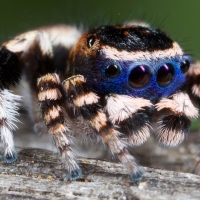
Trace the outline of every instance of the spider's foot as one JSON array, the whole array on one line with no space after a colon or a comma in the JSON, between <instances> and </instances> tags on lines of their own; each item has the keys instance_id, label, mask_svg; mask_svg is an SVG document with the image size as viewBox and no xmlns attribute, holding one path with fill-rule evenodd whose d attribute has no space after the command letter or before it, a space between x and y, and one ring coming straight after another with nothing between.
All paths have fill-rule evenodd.
<instances>
[{"instance_id":1,"label":"spider's foot","mask_svg":"<svg viewBox=\"0 0 200 200\"><path fill-rule=\"evenodd\" d=\"M81 173L82 173L80 168L77 168L77 169L70 171L67 172L67 177L65 178L69 181L71 181L75 180L80 177Z\"/></svg>"},{"instance_id":2,"label":"spider's foot","mask_svg":"<svg viewBox=\"0 0 200 200\"><path fill-rule=\"evenodd\" d=\"M132 183L133 181L133 183L141 181L143 177L144 173L142 170L139 170L133 174L130 174L130 179Z\"/></svg>"},{"instance_id":3,"label":"spider's foot","mask_svg":"<svg viewBox=\"0 0 200 200\"><path fill-rule=\"evenodd\" d=\"M10 154L4 154L3 159L5 163L12 163L18 159L18 154L15 150L13 153L12 151L12 155Z\"/></svg>"}]
</instances>

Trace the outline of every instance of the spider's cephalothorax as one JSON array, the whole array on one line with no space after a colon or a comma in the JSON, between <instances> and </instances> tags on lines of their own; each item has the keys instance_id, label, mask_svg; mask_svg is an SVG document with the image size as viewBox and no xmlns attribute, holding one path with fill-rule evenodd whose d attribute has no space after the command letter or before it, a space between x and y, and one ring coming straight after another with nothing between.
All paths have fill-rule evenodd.
<instances>
[{"instance_id":1,"label":"spider's cephalothorax","mask_svg":"<svg viewBox=\"0 0 200 200\"><path fill-rule=\"evenodd\" d=\"M70 64L73 68L75 74L83 74L87 81L88 85L93 88L96 93L105 95L111 93L123 94L146 98L154 101L170 95L182 86L186 79L185 74L185 68L189 67L190 57L184 54L182 50L177 43L172 41L166 34L159 30L140 26L133 26L129 27L125 26L105 26L95 29L82 36L72 50L71 57L72 60Z\"/></svg>"},{"instance_id":2,"label":"spider's cephalothorax","mask_svg":"<svg viewBox=\"0 0 200 200\"><path fill-rule=\"evenodd\" d=\"M137 146L145 142L150 135L150 115L154 110L160 117L159 123L156 133L157 140L164 146L175 146L182 142L189 130L190 124L190 118L198 117L198 111L193 105L190 98L198 101L200 94L198 78L200 71L190 66L191 58L184 54L180 46L162 31L138 24L117 26L103 26L82 34L76 29L69 26L57 26L47 27L25 33L3 44L0 53L0 64L2 97L13 96L10 100L5 98L0 101L11 102L20 98L5 92L5 88L19 81L21 69L23 77L29 84L27 90L31 91L32 97L26 101L33 121L35 130L39 130L41 124L45 123L48 130L52 135L66 166L68 180L75 180L81 175L81 171L75 159L71 144L71 135L81 134L102 140L126 168L133 182L141 179L143 172L127 149L129 145ZM5 116L7 121L13 121L16 114L17 103L13 112L10 108L10 104L0 110L7 113L1 117L1 135L5 148L5 161L12 161L17 158L14 148L13 142L10 142L11 132L4 131L3 127L13 128L12 123L3 123ZM36 113L38 106L35 99L39 100L42 117ZM9 78L6 68L12 71Z\"/></svg>"}]
</instances>

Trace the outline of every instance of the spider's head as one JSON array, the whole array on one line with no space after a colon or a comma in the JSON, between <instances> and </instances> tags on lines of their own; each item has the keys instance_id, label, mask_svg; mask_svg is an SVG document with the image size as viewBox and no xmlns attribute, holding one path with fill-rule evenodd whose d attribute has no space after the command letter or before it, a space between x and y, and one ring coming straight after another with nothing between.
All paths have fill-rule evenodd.
<instances>
[{"instance_id":1,"label":"spider's head","mask_svg":"<svg viewBox=\"0 0 200 200\"><path fill-rule=\"evenodd\" d=\"M103 26L93 30L82 36L72 50L71 55L71 65L74 69L74 73L84 75L87 81L89 87L99 94L105 94L112 93L123 94L147 98L152 100L156 100L164 96L168 96L173 93L183 85L186 79L185 73L188 69L190 64L190 57L184 54L179 45L173 41L162 31L145 26L131 25L133 26Z\"/></svg>"}]
</instances>

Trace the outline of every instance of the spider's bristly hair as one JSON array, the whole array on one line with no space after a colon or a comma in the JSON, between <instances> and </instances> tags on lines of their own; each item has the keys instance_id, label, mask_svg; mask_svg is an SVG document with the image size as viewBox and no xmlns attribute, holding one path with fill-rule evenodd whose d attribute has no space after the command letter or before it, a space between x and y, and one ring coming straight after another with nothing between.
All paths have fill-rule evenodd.
<instances>
[{"instance_id":1,"label":"spider's bristly hair","mask_svg":"<svg viewBox=\"0 0 200 200\"><path fill-rule=\"evenodd\" d=\"M131 178L133 182L141 180L143 173L139 166L137 164L133 156L131 156L126 148L126 144L120 140L121 133L115 129L100 106L99 105L99 97L94 93L88 90L85 79L84 80L83 76L78 75L72 77L68 79L63 82L63 86L66 92L67 100L73 102L74 107L79 110L79 115L82 115L84 120L89 124L89 126L93 128L96 133L97 138L99 137L109 148L114 155L116 155L121 162L125 166L128 171Z\"/></svg>"},{"instance_id":2,"label":"spider's bristly hair","mask_svg":"<svg viewBox=\"0 0 200 200\"><path fill-rule=\"evenodd\" d=\"M182 143L185 138L186 138L188 133L189 133L191 122L186 116L182 115L168 115L164 117L163 116L162 121L160 121L159 127L157 131L157 137L158 141L162 146L167 147L172 147L176 146L181 143Z\"/></svg>"},{"instance_id":3,"label":"spider's bristly hair","mask_svg":"<svg viewBox=\"0 0 200 200\"><path fill-rule=\"evenodd\" d=\"M15 123L20 121L15 117L20 115L19 114L18 110L20 105L18 101L22 100L21 99L21 97L17 95L12 94L9 90L5 89L6 90L0 91L0 114L1 112L0 119L0 125L1 141L3 142L4 150L4 162L6 163L10 163L14 162L17 158L17 153L14 146L13 136L12 131L16 130L17 126L16 127Z\"/></svg>"},{"instance_id":4,"label":"spider's bristly hair","mask_svg":"<svg viewBox=\"0 0 200 200\"><path fill-rule=\"evenodd\" d=\"M108 45L109 47L113 47L119 50L125 50L129 52L134 51L150 51L152 52L156 50L162 50L171 48L173 45L173 41L163 32L158 29L152 29L149 27L135 25L132 26L104 26L93 30L89 32L91 34L95 33L97 37L100 41L101 45ZM140 41L142 42L137 42Z\"/></svg>"},{"instance_id":5,"label":"spider's bristly hair","mask_svg":"<svg viewBox=\"0 0 200 200\"><path fill-rule=\"evenodd\" d=\"M19 63L18 56L14 53L10 51L5 47L2 47L0 50L0 89L9 88L9 86L15 86L15 84L19 82L21 74L21 70L19 66Z\"/></svg>"},{"instance_id":6,"label":"spider's bristly hair","mask_svg":"<svg viewBox=\"0 0 200 200\"><path fill-rule=\"evenodd\" d=\"M85 120L88 121L92 128L98 132L105 128L105 129L112 123L107 122L106 115L102 112L104 111L100 108L99 101L99 97L94 93L89 91L85 83L83 76L79 75L75 76L73 76L63 82L63 86L67 97L67 101L71 101L73 104L74 109L78 110L78 115L82 115ZM87 101L88 99L89 97L89 101Z\"/></svg>"},{"instance_id":7,"label":"spider's bristly hair","mask_svg":"<svg viewBox=\"0 0 200 200\"><path fill-rule=\"evenodd\" d=\"M144 143L150 136L150 122L148 116L144 113L143 112L145 107L151 107L152 105L150 101L142 98L136 98L125 95L118 95L114 94L116 95L110 95L107 97L107 101L106 110L108 112L109 118L113 124L117 125L119 127L119 131L123 133L128 137L128 142L133 145L140 145Z\"/></svg>"},{"instance_id":8,"label":"spider's bristly hair","mask_svg":"<svg viewBox=\"0 0 200 200\"><path fill-rule=\"evenodd\" d=\"M57 146L60 152L62 157L62 161L63 161L66 167L68 173L67 178L69 180L73 180L77 179L80 175L81 171L78 165L75 160L74 154L70 145L71 143L69 133L70 135L70 130L69 126L65 117L65 114L61 106L62 104L62 98L63 98L61 89L61 85L60 80L57 74L48 74L38 79L38 99L41 105L41 108L44 120L47 127L49 131L52 135Z\"/></svg>"},{"instance_id":9,"label":"spider's bristly hair","mask_svg":"<svg viewBox=\"0 0 200 200\"><path fill-rule=\"evenodd\" d=\"M97 95L92 92L89 91L87 87L83 86L85 85L83 76L75 75L77 76L73 76L69 78L71 79L66 79L63 83L65 89L65 93L67 101L68 113L69 113L71 117L76 117L76 115L81 114L77 112L81 112L82 116L86 119L93 117L90 115L95 115L97 110L93 109L93 103L97 103L99 98Z\"/></svg>"},{"instance_id":10,"label":"spider's bristly hair","mask_svg":"<svg viewBox=\"0 0 200 200\"><path fill-rule=\"evenodd\" d=\"M6 42L2 45L7 51L11 52L13 56L17 56L19 60L22 69L25 76L30 84L31 90L36 90L37 86L36 82L38 78L48 73L52 73L56 72L60 74L60 78L64 77L67 70L66 67L66 62L69 57L69 53L70 49L81 35L81 32L74 27L72 27L65 25L57 25L51 26L44 27L21 34L17 36L11 40ZM17 63L15 60L15 66ZM9 77L15 77L14 75ZM15 67L12 68L15 69Z\"/></svg>"},{"instance_id":11,"label":"spider's bristly hair","mask_svg":"<svg viewBox=\"0 0 200 200\"><path fill-rule=\"evenodd\" d=\"M194 107L188 95L184 92L180 92L172 95L168 98L164 98L158 103L155 106L158 111L163 110L170 110L170 114L163 117L159 123L159 126L156 135L158 140L160 144L167 147L171 147L176 146L182 142L186 137L189 132L190 127L191 123L190 119L193 118L197 118L198 116L198 109Z\"/></svg>"},{"instance_id":12,"label":"spider's bristly hair","mask_svg":"<svg viewBox=\"0 0 200 200\"><path fill-rule=\"evenodd\" d=\"M184 86L188 93L197 104L198 105L200 106L199 99L200 101L200 62L196 62L195 64L194 62L188 71L186 75L188 80L187 81L185 85L186 86Z\"/></svg>"}]
</instances>

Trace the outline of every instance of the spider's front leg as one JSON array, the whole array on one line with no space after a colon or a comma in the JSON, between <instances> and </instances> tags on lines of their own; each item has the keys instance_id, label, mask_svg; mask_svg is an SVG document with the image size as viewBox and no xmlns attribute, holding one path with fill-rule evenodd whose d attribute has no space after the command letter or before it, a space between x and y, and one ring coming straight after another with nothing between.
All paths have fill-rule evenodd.
<instances>
[{"instance_id":1,"label":"spider's front leg","mask_svg":"<svg viewBox=\"0 0 200 200\"><path fill-rule=\"evenodd\" d=\"M62 159L66 167L68 174L67 180L73 180L77 179L80 175L81 171L78 165L75 160L73 152L71 148L70 129L69 125L70 123L69 119L64 111L63 106L63 94L61 85L59 77L55 74L48 74L38 79L38 99L40 103L43 116L46 125L49 131L52 135L56 145L61 153Z\"/></svg>"},{"instance_id":2,"label":"spider's front leg","mask_svg":"<svg viewBox=\"0 0 200 200\"><path fill-rule=\"evenodd\" d=\"M130 143L140 144L144 142L149 135L149 125L148 120L144 120L144 121L137 125L135 119L140 118L139 114L134 119L133 113L136 113L137 110L142 109L142 107L151 106L151 103L147 100L140 98L136 99L137 104L133 107L134 99L124 95L120 99L120 95L110 95L107 99L107 105L106 109L108 112L109 118L107 115L100 105L99 106L100 101L98 96L87 88L86 83L83 76L78 75L70 78L64 81L63 84L66 94L67 111L75 121L77 117L82 116L85 121L93 130L97 137L99 137L109 148L114 155L116 155L121 162L127 169L131 179L133 182L141 180L143 174L142 170L138 165L134 157L128 152L127 147L127 143L121 139L123 135L120 131L127 128L131 128L135 125L134 129L130 131ZM121 122L118 128L113 124L116 120ZM126 127L123 127L123 122L127 119ZM119 102L124 99L124 102ZM116 104L121 104L121 106ZM117 111L119 113L114 113Z\"/></svg>"}]
</instances>

